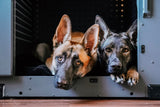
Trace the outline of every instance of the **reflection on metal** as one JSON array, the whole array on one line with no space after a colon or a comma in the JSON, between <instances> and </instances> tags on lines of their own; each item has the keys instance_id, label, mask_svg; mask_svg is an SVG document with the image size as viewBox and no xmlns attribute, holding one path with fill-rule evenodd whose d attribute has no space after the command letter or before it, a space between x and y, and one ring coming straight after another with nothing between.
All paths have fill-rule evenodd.
<instances>
[{"instance_id":1,"label":"reflection on metal","mask_svg":"<svg viewBox=\"0 0 160 107\"><path fill-rule=\"evenodd\" d=\"M143 0L143 18L151 18L152 14L151 10L152 6L152 0Z\"/></svg>"}]
</instances>

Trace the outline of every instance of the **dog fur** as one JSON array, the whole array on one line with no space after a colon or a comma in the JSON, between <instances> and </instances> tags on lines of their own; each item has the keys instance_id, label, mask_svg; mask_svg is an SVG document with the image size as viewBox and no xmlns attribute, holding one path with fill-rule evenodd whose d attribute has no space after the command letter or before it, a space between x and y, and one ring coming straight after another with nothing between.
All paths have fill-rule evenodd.
<instances>
[{"instance_id":1,"label":"dog fur","mask_svg":"<svg viewBox=\"0 0 160 107\"><path fill-rule=\"evenodd\" d=\"M55 87L65 89L70 89L72 86L75 80L78 78L84 77L88 72L90 72L97 60L97 53L99 30L99 25L97 24L92 25L84 34L81 32L71 32L71 22L69 16L65 14L66 15L63 15L56 30L55 34L53 38L53 52L50 58L47 59L46 64L47 66L55 77Z\"/></svg>"},{"instance_id":2,"label":"dog fur","mask_svg":"<svg viewBox=\"0 0 160 107\"><path fill-rule=\"evenodd\" d=\"M101 17L97 15L95 19L95 23L100 25L99 41L99 51L101 59L102 67L107 73L111 75L111 79L116 82L119 83L123 83L126 81L130 86L134 85L138 82L139 78L139 74L137 71L137 62L136 45L136 41L137 21L135 21L127 31L128 32L116 33L111 31L108 27L104 21Z\"/></svg>"}]
</instances>

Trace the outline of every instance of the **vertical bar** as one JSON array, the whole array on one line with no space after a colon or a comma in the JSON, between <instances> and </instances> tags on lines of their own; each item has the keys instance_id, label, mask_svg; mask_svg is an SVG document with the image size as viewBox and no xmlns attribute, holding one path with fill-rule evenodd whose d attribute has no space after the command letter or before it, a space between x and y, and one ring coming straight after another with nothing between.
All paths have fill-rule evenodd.
<instances>
[{"instance_id":1,"label":"vertical bar","mask_svg":"<svg viewBox=\"0 0 160 107\"><path fill-rule=\"evenodd\" d=\"M149 0L143 0L143 18L151 18L152 14L151 13L151 1Z\"/></svg>"},{"instance_id":2,"label":"vertical bar","mask_svg":"<svg viewBox=\"0 0 160 107\"><path fill-rule=\"evenodd\" d=\"M0 75L3 76L9 76L13 73L11 73L12 67L12 44L11 46L12 38L12 20L11 22L12 18L12 10L11 12L12 8L11 9L12 5L12 0L0 0Z\"/></svg>"}]
</instances>

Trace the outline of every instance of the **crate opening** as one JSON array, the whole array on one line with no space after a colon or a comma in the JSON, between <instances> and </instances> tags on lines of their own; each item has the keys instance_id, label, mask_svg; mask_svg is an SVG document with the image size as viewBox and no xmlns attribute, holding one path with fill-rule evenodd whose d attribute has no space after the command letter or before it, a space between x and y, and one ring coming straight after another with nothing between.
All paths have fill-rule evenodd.
<instances>
[{"instance_id":1,"label":"crate opening","mask_svg":"<svg viewBox=\"0 0 160 107\"><path fill-rule=\"evenodd\" d=\"M50 75L50 73L45 65L46 64L35 57L35 52L36 46L40 43L46 43L50 46L49 49L52 50L52 39L55 33L56 29L63 14L67 14L70 17L72 26L72 31L86 32L87 29L95 23L95 16L98 15L102 17L107 25L111 31L118 33L127 31L130 26L131 26L133 21L137 19L137 13L136 0L100 0L102 1L96 0L92 1L90 0L81 0L77 1L73 0L68 1L64 0L57 1L49 0L29 0L23 1L15 0L14 7L14 29L15 35L14 35L16 47L15 48L15 75L20 76L33 75L33 71L34 69L38 67L42 68L48 72L44 72L40 70L36 73L34 75ZM103 72L99 73L99 69L93 73L87 74L89 75L103 76L108 74Z\"/></svg>"}]
</instances>

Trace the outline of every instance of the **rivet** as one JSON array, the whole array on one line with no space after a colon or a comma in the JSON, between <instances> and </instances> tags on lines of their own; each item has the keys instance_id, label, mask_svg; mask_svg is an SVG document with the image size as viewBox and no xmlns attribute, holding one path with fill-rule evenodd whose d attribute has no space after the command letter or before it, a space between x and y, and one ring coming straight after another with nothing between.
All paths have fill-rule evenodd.
<instances>
[{"instance_id":1,"label":"rivet","mask_svg":"<svg viewBox=\"0 0 160 107\"><path fill-rule=\"evenodd\" d=\"M153 64L156 62L152 61L150 62Z\"/></svg>"},{"instance_id":2,"label":"rivet","mask_svg":"<svg viewBox=\"0 0 160 107\"><path fill-rule=\"evenodd\" d=\"M130 92L131 97L134 93L132 92Z\"/></svg>"}]
</instances>

